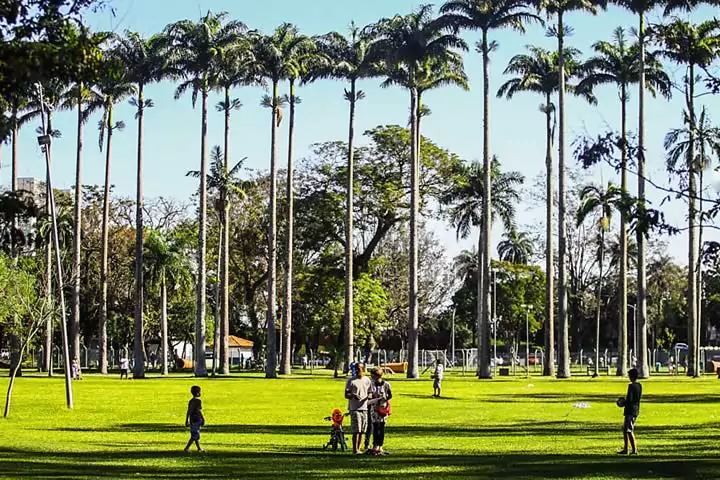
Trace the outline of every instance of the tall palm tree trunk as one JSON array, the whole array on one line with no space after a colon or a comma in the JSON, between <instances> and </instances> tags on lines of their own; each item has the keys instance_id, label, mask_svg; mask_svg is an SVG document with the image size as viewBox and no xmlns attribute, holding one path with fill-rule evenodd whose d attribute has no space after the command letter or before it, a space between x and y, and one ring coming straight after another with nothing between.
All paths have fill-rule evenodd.
<instances>
[{"instance_id":1,"label":"tall palm tree trunk","mask_svg":"<svg viewBox=\"0 0 720 480\"><path fill-rule=\"evenodd\" d=\"M491 311L490 283L491 279L490 271L491 267L491 235L492 221L491 210L492 206L491 191L491 165L490 142L490 84L488 31L483 29L482 36L483 86L483 186L482 213L482 241L483 267L481 284L482 288L482 295L478 298L482 305L480 330L478 334L479 339L478 362L478 377L482 379L491 378L489 330Z\"/></svg>"},{"instance_id":2,"label":"tall palm tree trunk","mask_svg":"<svg viewBox=\"0 0 720 480\"><path fill-rule=\"evenodd\" d=\"M628 327L627 318L628 304L627 297L628 285L627 281L628 253L627 224L627 216L623 209L621 212L620 231L620 276L619 274L620 299L621 303L618 320L618 358L616 368L616 375L623 377L627 375L628 353ZM621 190L623 195L627 194L627 100L627 84L621 84Z\"/></svg>"},{"instance_id":3,"label":"tall palm tree trunk","mask_svg":"<svg viewBox=\"0 0 720 480\"><path fill-rule=\"evenodd\" d=\"M483 335L483 317L485 309L485 304L481 301L483 293L484 284L483 282L485 277L484 272L485 259L484 252L484 228L483 224L484 220L481 218L478 237L477 276L476 292L477 298L476 312L477 316L476 320L477 340L477 359L478 365L476 375L481 379L481 363L480 358L481 346Z\"/></svg>"},{"instance_id":4,"label":"tall palm tree trunk","mask_svg":"<svg viewBox=\"0 0 720 480\"><path fill-rule=\"evenodd\" d=\"M203 87L202 94L201 149L200 188L198 260L197 310L195 330L195 362L194 375L200 377L207 376L207 372L205 356L206 332L206 251L207 247L206 240L207 218L207 110L208 94L207 89Z\"/></svg>"},{"instance_id":5,"label":"tall palm tree trunk","mask_svg":"<svg viewBox=\"0 0 720 480\"><path fill-rule=\"evenodd\" d=\"M164 275L160 285L161 301L161 371L164 376L168 375L168 347L169 343L168 334L167 311L167 287Z\"/></svg>"},{"instance_id":6,"label":"tall palm tree trunk","mask_svg":"<svg viewBox=\"0 0 720 480\"><path fill-rule=\"evenodd\" d=\"M286 220L287 225L285 271L284 306L282 332L282 359L280 369L281 374L291 374L292 346L292 291L293 287L294 211L294 194L293 190L294 174L294 161L293 157L295 114L295 92L294 81L290 79L289 94L290 99L289 106L289 125L287 179L286 184L287 209Z\"/></svg>"},{"instance_id":7,"label":"tall palm tree trunk","mask_svg":"<svg viewBox=\"0 0 720 480\"><path fill-rule=\"evenodd\" d=\"M113 111L112 102L109 103L107 117L107 128L105 177L103 207L102 235L101 256L101 269L100 274L101 290L99 332L102 355L104 358L100 361L105 363L105 371L107 371L107 327L108 305L108 252L109 230L110 188L111 154L111 143L113 132Z\"/></svg>"},{"instance_id":8,"label":"tall palm tree trunk","mask_svg":"<svg viewBox=\"0 0 720 480\"><path fill-rule=\"evenodd\" d=\"M558 218L558 293L559 361L557 378L567 378L571 376L570 367L569 334L567 303L567 275L566 264L567 260L566 231L566 198L565 151L565 77L563 12L559 11L558 17L559 90L558 147L558 187L559 191Z\"/></svg>"},{"instance_id":9,"label":"tall palm tree trunk","mask_svg":"<svg viewBox=\"0 0 720 480\"><path fill-rule=\"evenodd\" d=\"M221 297L220 305L221 317L220 362L220 373L226 375L230 373L229 337L229 240L228 192L224 191L220 193L223 197L222 202L222 215L221 224L222 236L221 241L222 245L221 256L221 281L220 285ZM230 108L230 88L225 88L225 108L224 157L224 162L225 174L227 175L229 171Z\"/></svg>"},{"instance_id":10,"label":"tall palm tree trunk","mask_svg":"<svg viewBox=\"0 0 720 480\"><path fill-rule=\"evenodd\" d=\"M410 182L411 191L410 206L410 220L409 277L409 312L408 335L408 365L407 378L418 378L419 374L418 367L419 356L418 347L418 329L419 325L418 298L418 239L417 224L419 212L419 170L417 134L417 127L418 117L417 113L418 101L418 94L417 89L413 87L410 91L411 101L411 159Z\"/></svg>"},{"instance_id":11,"label":"tall palm tree trunk","mask_svg":"<svg viewBox=\"0 0 720 480\"><path fill-rule=\"evenodd\" d=\"M82 242L82 194L83 190L82 183L82 161L83 139L83 113L82 109L83 101L83 86L82 82L78 82L77 86L78 90L77 95L77 140L75 174L74 224L73 265L72 277L73 279L73 287L72 306L73 310L72 325L79 329L80 319L81 264ZM107 375L107 345L100 342L100 372Z\"/></svg>"},{"instance_id":12,"label":"tall palm tree trunk","mask_svg":"<svg viewBox=\"0 0 720 480\"><path fill-rule=\"evenodd\" d=\"M18 165L18 151L19 131L19 127L17 123L18 119L18 109L14 108L13 113L14 123L12 133L11 169L11 189L13 193L17 193ZM17 219L13 214L12 224L11 245L11 252L13 259L16 255L16 249L14 233L17 227Z\"/></svg>"},{"instance_id":13,"label":"tall palm tree trunk","mask_svg":"<svg viewBox=\"0 0 720 480\"><path fill-rule=\"evenodd\" d=\"M640 362L639 376L646 379L649 375L649 370L647 354L647 289L646 266L646 240L644 234L637 232L637 248L638 252L637 265L637 297L636 312L639 329L639 346L640 354L638 358ZM641 12L639 20L640 56L639 102L638 125L638 193L641 209L645 209L645 168L646 164L645 153L645 140L644 121L646 78L645 73L645 36L644 13ZM625 339L627 339L627 333L625 333ZM627 325L624 331L627 332ZM627 350L627 344L624 349Z\"/></svg>"},{"instance_id":14,"label":"tall palm tree trunk","mask_svg":"<svg viewBox=\"0 0 720 480\"><path fill-rule=\"evenodd\" d=\"M348 137L348 150L346 192L346 213L345 276L345 302L346 366L354 360L354 298L353 285L354 273L353 269L354 253L354 234L353 230L354 212L354 145L355 111L357 98L356 85L356 79L351 79Z\"/></svg>"},{"instance_id":15,"label":"tall palm tree trunk","mask_svg":"<svg viewBox=\"0 0 720 480\"><path fill-rule=\"evenodd\" d=\"M276 378L277 353L276 348L276 331L275 324L277 260L277 153L278 113L278 81L274 80L272 89L271 140L270 181L269 218L268 255L267 309L266 316L267 338L266 363L265 378Z\"/></svg>"},{"instance_id":16,"label":"tall palm tree trunk","mask_svg":"<svg viewBox=\"0 0 720 480\"><path fill-rule=\"evenodd\" d=\"M602 294L602 290L604 258L605 234L604 225L601 225L600 240L599 275L599 279L597 293L596 324L595 360L594 376L599 376L600 344L600 326L601 316Z\"/></svg>"},{"instance_id":17,"label":"tall palm tree trunk","mask_svg":"<svg viewBox=\"0 0 720 480\"><path fill-rule=\"evenodd\" d=\"M212 371L212 375L215 376L219 365L219 359L221 355L221 338L222 334L221 329L222 320L221 303L221 288L222 274L221 270L222 266L222 255L223 247L222 243L223 235L222 218L220 224L219 240L217 254L218 259L217 263L216 278L215 301L214 331L213 334L213 350Z\"/></svg>"},{"instance_id":18,"label":"tall palm tree trunk","mask_svg":"<svg viewBox=\"0 0 720 480\"><path fill-rule=\"evenodd\" d=\"M703 252L703 192L704 188L703 177L705 162L705 139L700 139L700 143L699 147L701 160L698 166L698 221L698 252L696 266L697 285L696 290L697 294L697 314L698 348L697 353L699 362L699 351L702 341L702 308L703 286L702 268Z\"/></svg>"},{"instance_id":19,"label":"tall palm tree trunk","mask_svg":"<svg viewBox=\"0 0 720 480\"><path fill-rule=\"evenodd\" d=\"M696 120L694 106L694 75L695 71L694 66L690 64L687 79L687 93L686 97L690 121L687 163L689 175L688 202L688 297L687 301L688 309L688 329L689 343L687 376L699 377L699 337L697 315L697 280L695 272L697 259L696 216L696 199L697 189L695 169L695 138Z\"/></svg>"},{"instance_id":20,"label":"tall palm tree trunk","mask_svg":"<svg viewBox=\"0 0 720 480\"><path fill-rule=\"evenodd\" d=\"M135 362L133 372L133 378L145 378L144 341L144 321L143 317L144 311L143 274L143 160L143 131L144 109L144 86L140 83L138 91L138 111L137 166L136 213L136 234L135 257L135 320L134 351Z\"/></svg>"},{"instance_id":21,"label":"tall palm tree trunk","mask_svg":"<svg viewBox=\"0 0 720 480\"><path fill-rule=\"evenodd\" d=\"M45 366L48 376L53 376L52 353L53 344L52 340L53 334L53 316L49 315L45 323L44 334L45 332L44 345L44 354ZM45 248L46 260L46 270L45 274L46 290L46 300L49 304L53 301L52 294L52 244L49 238ZM50 215L49 203L46 214Z\"/></svg>"},{"instance_id":22,"label":"tall palm tree trunk","mask_svg":"<svg viewBox=\"0 0 720 480\"><path fill-rule=\"evenodd\" d=\"M546 303L545 308L545 355L543 369L543 376L555 376L555 337L554 314L554 265L553 234L554 189L553 174L553 157L554 129L552 121L553 109L549 92L546 96L546 198L546 251L545 268L546 272L545 299Z\"/></svg>"}]
</instances>

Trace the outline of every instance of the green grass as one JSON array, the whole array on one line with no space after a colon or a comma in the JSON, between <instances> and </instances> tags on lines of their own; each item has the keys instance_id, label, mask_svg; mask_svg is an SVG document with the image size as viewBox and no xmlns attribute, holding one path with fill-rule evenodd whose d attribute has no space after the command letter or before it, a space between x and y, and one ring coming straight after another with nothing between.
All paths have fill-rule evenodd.
<instances>
[{"instance_id":1,"label":"green grass","mask_svg":"<svg viewBox=\"0 0 720 480\"><path fill-rule=\"evenodd\" d=\"M320 448L327 441L329 424L321 419L337 407L344 408L343 381L317 371L315 375L299 374L290 378L270 381L252 376L197 380L187 376L121 382L115 377L88 376L74 383L76 406L71 412L64 407L63 379L28 376L18 379L10 418L0 422L0 477L7 478L291 478L295 479L318 478L476 478L501 479L720 478L720 435L717 429L720 396L717 379L654 378L644 381L644 396L637 431L641 457L616 457L615 452L621 445L621 412L613 402L626 391L624 379L578 377L568 381L541 378L483 381L451 374L444 382L444 399L432 399L432 381L390 378L395 396L386 439L387 457L354 457L348 453L325 452ZM181 453L189 434L182 425L191 384L201 384L207 424L202 433L206 455ZM590 409L572 408L577 401L590 403Z\"/></svg>"}]
</instances>

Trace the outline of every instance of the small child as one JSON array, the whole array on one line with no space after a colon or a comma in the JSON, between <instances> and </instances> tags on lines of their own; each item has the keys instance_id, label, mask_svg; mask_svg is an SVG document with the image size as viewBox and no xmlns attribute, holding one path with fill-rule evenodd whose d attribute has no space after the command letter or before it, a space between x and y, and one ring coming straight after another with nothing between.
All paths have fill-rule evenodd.
<instances>
[{"instance_id":1,"label":"small child","mask_svg":"<svg viewBox=\"0 0 720 480\"><path fill-rule=\"evenodd\" d=\"M634 368L627 372L631 383L628 386L626 397L618 399L618 406L624 407L624 423L623 427L624 441L624 448L617 453L619 454L626 454L637 455L638 453L634 431L635 423L640 411L640 402L642 394L642 385L637 381L638 377L638 370ZM627 447L631 448L630 452Z\"/></svg>"},{"instance_id":2,"label":"small child","mask_svg":"<svg viewBox=\"0 0 720 480\"><path fill-rule=\"evenodd\" d=\"M433 397L441 397L441 391L442 381L444 373L444 367L441 360L439 358L436 362L435 370L433 376L434 381L433 386L434 392Z\"/></svg>"},{"instance_id":3,"label":"small child","mask_svg":"<svg viewBox=\"0 0 720 480\"><path fill-rule=\"evenodd\" d=\"M194 442L199 452L204 452L200 445L200 430L205 422L202 412L202 403L200 399L201 393L201 389L198 385L190 387L193 398L189 401L186 415L185 426L190 428L190 438L184 450L187 453Z\"/></svg>"},{"instance_id":4,"label":"small child","mask_svg":"<svg viewBox=\"0 0 720 480\"><path fill-rule=\"evenodd\" d=\"M123 356L120 360L120 378L122 381L123 377L127 380L128 379L129 361L127 357Z\"/></svg>"}]
</instances>

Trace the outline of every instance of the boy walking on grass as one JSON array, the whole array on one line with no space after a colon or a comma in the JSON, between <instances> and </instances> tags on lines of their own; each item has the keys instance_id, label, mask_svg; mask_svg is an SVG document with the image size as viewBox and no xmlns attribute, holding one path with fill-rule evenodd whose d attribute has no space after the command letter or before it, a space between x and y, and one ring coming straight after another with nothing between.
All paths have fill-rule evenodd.
<instances>
[{"instance_id":1,"label":"boy walking on grass","mask_svg":"<svg viewBox=\"0 0 720 480\"><path fill-rule=\"evenodd\" d=\"M618 406L624 407L624 423L623 427L624 439L624 448L617 453L619 454L627 454L636 455L638 454L634 430L636 420L639 415L640 407L640 402L642 394L642 385L637 381L638 377L638 370L634 368L627 372L631 383L628 386L626 397L618 399ZM630 452L627 447L631 448Z\"/></svg>"},{"instance_id":2,"label":"boy walking on grass","mask_svg":"<svg viewBox=\"0 0 720 480\"><path fill-rule=\"evenodd\" d=\"M436 362L436 366L432 377L434 380L433 386L434 392L433 397L441 397L441 392L442 382L444 374L444 367L441 360L439 358Z\"/></svg>"},{"instance_id":3,"label":"boy walking on grass","mask_svg":"<svg viewBox=\"0 0 720 480\"><path fill-rule=\"evenodd\" d=\"M184 450L187 453L194 442L199 452L204 452L200 445L200 430L205 422L202 412L202 403L200 399L201 393L201 388L198 386L191 386L191 393L193 397L189 402L186 415L185 426L190 428L190 438Z\"/></svg>"}]
</instances>

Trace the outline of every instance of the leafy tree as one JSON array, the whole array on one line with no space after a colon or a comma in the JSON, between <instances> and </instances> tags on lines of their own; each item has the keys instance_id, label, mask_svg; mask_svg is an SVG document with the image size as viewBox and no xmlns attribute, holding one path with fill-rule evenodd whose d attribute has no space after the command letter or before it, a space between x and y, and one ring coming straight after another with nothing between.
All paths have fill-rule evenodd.
<instances>
[{"instance_id":1,"label":"leafy tree","mask_svg":"<svg viewBox=\"0 0 720 480\"><path fill-rule=\"evenodd\" d=\"M518 231L514 229L509 231L504 232L504 239L498 245L498 253L501 261L517 264L528 264L534 250L533 243L529 235L525 232Z\"/></svg>"}]
</instances>

